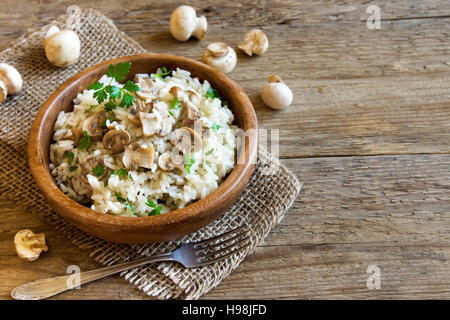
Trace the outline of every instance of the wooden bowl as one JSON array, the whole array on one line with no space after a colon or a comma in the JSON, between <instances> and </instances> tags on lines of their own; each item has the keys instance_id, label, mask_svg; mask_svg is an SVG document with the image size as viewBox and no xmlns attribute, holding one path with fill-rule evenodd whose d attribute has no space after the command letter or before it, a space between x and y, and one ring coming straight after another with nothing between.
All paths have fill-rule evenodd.
<instances>
[{"instance_id":1,"label":"wooden bowl","mask_svg":"<svg viewBox=\"0 0 450 320\"><path fill-rule=\"evenodd\" d=\"M68 80L53 93L39 111L30 131L28 149L28 158L31 171L38 186L55 211L70 223L88 233L108 241L133 244L140 243L159 242L176 239L197 230L211 222L227 210L239 196L247 184L252 173L257 156L257 119L252 104L241 88L223 73L202 63L189 59L172 55L148 53L118 58L98 64L85 70ZM190 71L192 76L209 82L228 102L234 113L236 124L245 131L246 137L236 165L219 187L209 195L183 208L162 215L145 217L122 217L96 212L66 196L56 184L49 168L49 148L52 141L54 123L60 111L73 111L73 98L106 73L108 65L126 61L133 63L127 78L132 79L136 73L155 73L158 67L164 66L170 69L180 68Z\"/></svg>"}]
</instances>

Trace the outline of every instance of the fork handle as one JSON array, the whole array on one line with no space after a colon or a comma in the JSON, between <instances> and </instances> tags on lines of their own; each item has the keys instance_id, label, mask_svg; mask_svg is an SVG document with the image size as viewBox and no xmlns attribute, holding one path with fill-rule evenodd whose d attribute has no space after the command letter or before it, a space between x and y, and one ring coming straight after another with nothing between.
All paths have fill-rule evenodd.
<instances>
[{"instance_id":1,"label":"fork handle","mask_svg":"<svg viewBox=\"0 0 450 320\"><path fill-rule=\"evenodd\" d=\"M69 290L76 288L77 285L81 285L130 269L144 265L149 263L165 261L175 261L171 253L164 254L140 259L88 271L78 274L80 280L79 283L67 283L77 275L72 274L37 280L29 282L17 287L11 291L11 297L18 300L37 300L44 299Z\"/></svg>"}]
</instances>

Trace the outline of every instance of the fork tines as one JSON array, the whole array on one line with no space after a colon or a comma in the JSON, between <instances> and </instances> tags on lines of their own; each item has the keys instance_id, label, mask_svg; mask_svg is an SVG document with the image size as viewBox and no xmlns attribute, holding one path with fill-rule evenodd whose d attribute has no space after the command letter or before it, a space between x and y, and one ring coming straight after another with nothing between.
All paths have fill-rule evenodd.
<instances>
[{"instance_id":1,"label":"fork tines","mask_svg":"<svg viewBox=\"0 0 450 320\"><path fill-rule=\"evenodd\" d=\"M248 231L242 226L213 238L198 242L194 245L195 255L199 258L196 260L200 263L205 264L213 263L226 258L247 248L250 244L250 238L248 235Z\"/></svg>"}]
</instances>

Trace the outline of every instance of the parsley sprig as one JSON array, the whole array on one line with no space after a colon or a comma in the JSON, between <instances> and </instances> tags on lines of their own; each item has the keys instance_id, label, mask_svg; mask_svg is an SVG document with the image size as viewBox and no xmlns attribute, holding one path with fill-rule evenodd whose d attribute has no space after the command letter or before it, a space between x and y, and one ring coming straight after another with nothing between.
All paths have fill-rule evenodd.
<instances>
[{"instance_id":1,"label":"parsley sprig","mask_svg":"<svg viewBox=\"0 0 450 320\"><path fill-rule=\"evenodd\" d=\"M92 172L98 177L102 176L104 174L105 170L105 168L103 164L99 164L91 170L93 171Z\"/></svg>"},{"instance_id":2,"label":"parsley sprig","mask_svg":"<svg viewBox=\"0 0 450 320\"><path fill-rule=\"evenodd\" d=\"M152 216L161 214L162 206L158 205L156 205L153 201L148 199L146 203L145 204L150 207L153 208L149 215Z\"/></svg>"},{"instance_id":3,"label":"parsley sprig","mask_svg":"<svg viewBox=\"0 0 450 320\"><path fill-rule=\"evenodd\" d=\"M87 131L83 131L83 136L79 141L77 147L77 149L81 150L85 149L85 150L89 149L89 148L91 144L91 139Z\"/></svg>"},{"instance_id":4,"label":"parsley sprig","mask_svg":"<svg viewBox=\"0 0 450 320\"><path fill-rule=\"evenodd\" d=\"M154 73L152 74L153 76L158 78L163 81L164 81L164 77L167 76L171 75L172 71L173 70L169 70L169 72L166 67L162 67L159 69L163 72L161 73Z\"/></svg>"},{"instance_id":5,"label":"parsley sprig","mask_svg":"<svg viewBox=\"0 0 450 320\"><path fill-rule=\"evenodd\" d=\"M195 159L191 158L187 153L184 157L185 162L184 166L186 170L187 173L190 174L190 171L192 166L195 162Z\"/></svg>"},{"instance_id":6,"label":"parsley sprig","mask_svg":"<svg viewBox=\"0 0 450 320\"><path fill-rule=\"evenodd\" d=\"M133 104L135 97L130 94L140 90L139 86L130 80L126 82L122 88L112 85L112 81L120 82L124 80L131 67L131 62L122 62L115 65L109 65L106 75L112 78L110 82L106 85L104 85L97 81L87 88L91 90L95 90L93 95L99 104L105 101L109 97L108 101L105 104L105 110L110 111L118 107L123 108L128 108Z\"/></svg>"},{"instance_id":7,"label":"parsley sprig","mask_svg":"<svg viewBox=\"0 0 450 320\"><path fill-rule=\"evenodd\" d=\"M222 98L222 97L219 92L211 87L209 87L205 96L210 99L213 99L217 98L221 101L222 105L227 106L228 106L228 102Z\"/></svg>"},{"instance_id":8,"label":"parsley sprig","mask_svg":"<svg viewBox=\"0 0 450 320\"><path fill-rule=\"evenodd\" d=\"M123 198L121 194L116 191L114 193L116 198L120 203L125 204L125 205L134 215L134 210L131 204L131 203L128 198Z\"/></svg>"}]
</instances>

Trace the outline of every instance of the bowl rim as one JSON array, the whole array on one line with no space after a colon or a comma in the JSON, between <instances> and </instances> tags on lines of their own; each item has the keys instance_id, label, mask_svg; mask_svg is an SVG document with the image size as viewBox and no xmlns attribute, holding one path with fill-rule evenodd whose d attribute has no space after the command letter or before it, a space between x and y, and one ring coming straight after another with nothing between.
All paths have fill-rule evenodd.
<instances>
[{"instance_id":1,"label":"bowl rim","mask_svg":"<svg viewBox=\"0 0 450 320\"><path fill-rule=\"evenodd\" d=\"M220 71L200 62L184 57L168 54L144 53L140 54L124 56L104 61L82 70L71 77L56 89L49 97L37 113L30 130L27 153L30 170L40 190L51 205L67 209L74 219L88 219L90 223L97 225L104 225L119 226L123 229L128 229L156 227L161 227L171 224L190 220L194 218L201 218L207 214L209 204L214 203L217 207L225 203L228 196L232 194L234 189L248 172L252 171L257 159L258 141L258 125L255 111L247 95L233 80ZM40 151L39 142L43 137L44 130L43 125L44 121L60 96L65 94L69 87L87 75L95 72L100 69L105 68L110 64L126 61L132 62L141 59L167 59L174 60L174 63L181 62L187 65L192 65L211 73L211 77L223 82L224 85L237 90L236 98L247 108L246 116L243 120L244 130L253 129L249 139L255 139L253 144L245 142L245 152L240 155L245 157L244 163L237 163L225 180L220 183L218 188L202 199L197 200L185 207L160 215L155 216L129 217L117 216L109 213L97 212L81 204L67 196L57 185L50 171L46 169L45 165L39 156L40 152L49 152L49 150ZM52 199L56 193L58 200ZM53 131L54 121L51 126Z\"/></svg>"}]
</instances>

